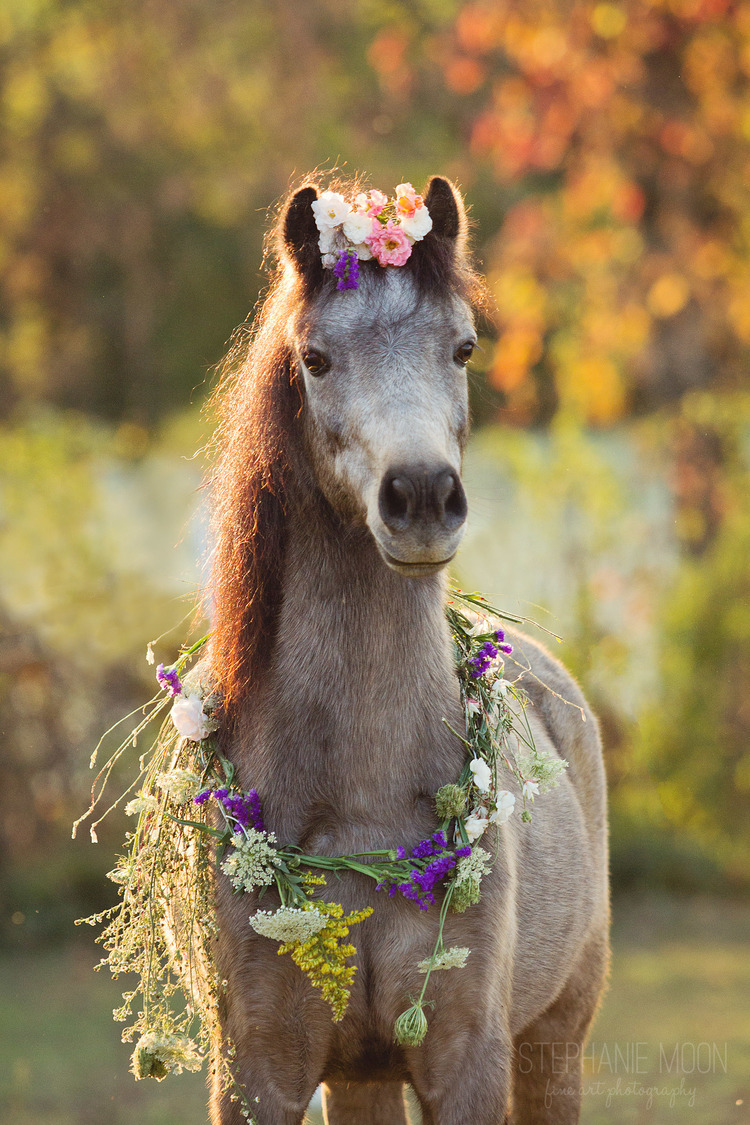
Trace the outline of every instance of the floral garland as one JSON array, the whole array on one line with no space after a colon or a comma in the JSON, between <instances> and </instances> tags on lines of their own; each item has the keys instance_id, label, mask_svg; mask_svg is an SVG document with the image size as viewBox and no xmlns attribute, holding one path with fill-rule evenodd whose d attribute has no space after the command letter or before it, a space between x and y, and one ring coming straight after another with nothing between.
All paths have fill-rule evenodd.
<instances>
[{"instance_id":1,"label":"floral garland","mask_svg":"<svg viewBox=\"0 0 750 1125\"><path fill-rule=\"evenodd\" d=\"M250 1121L253 1111L233 1075L234 1048L223 1040L218 1014L220 998L228 983L218 976L212 948L217 929L213 897L213 870L218 865L238 894L276 890L281 904L272 910L256 909L248 923L260 935L279 943L278 954L289 954L330 1005L335 1022L344 1016L356 967L349 963L357 949L347 940L350 928L373 913L370 907L344 915L343 906L319 897L328 872L353 871L375 880L377 890L413 901L421 911L440 904L439 931L433 950L417 966L425 978L419 995L394 1023L394 1041L417 1047L427 1034L426 995L431 972L465 967L470 949L443 946L443 930L448 911L463 912L481 899L481 881L494 860L477 842L491 828L504 824L515 812L516 796L499 784L503 769L520 785L523 822L531 819L529 804L557 783L568 763L537 751L526 715L527 698L518 681L507 679L504 658L513 652L493 618L522 621L492 608L479 594L464 594L452 587L447 612L466 720L466 734L450 729L466 747L466 759L458 780L439 789L434 798L439 829L408 852L405 847L334 857L303 854L298 847L282 845L264 825L259 792L240 788L232 763L220 754L216 739L218 698L184 672L208 635L184 651L174 665L155 669L160 691L141 712L142 717L95 777L91 805L72 832L97 808L116 762L169 707L154 745L139 758L139 771L131 787L90 826L92 841L102 818L132 792L124 812L139 819L127 836L125 853L109 876L119 886L120 903L80 922L107 925L98 939L108 952L99 967L107 965L113 974L136 972L140 984L125 993L114 1018L134 1021L122 1034L125 1042L139 1036L130 1064L136 1079L199 1069L207 1057ZM186 996L187 1005L172 1001L177 992ZM151 644L146 659L155 663Z\"/></svg>"},{"instance_id":2,"label":"floral garland","mask_svg":"<svg viewBox=\"0 0 750 1125\"><path fill-rule=\"evenodd\" d=\"M374 259L382 266L403 266L410 256L414 242L419 241L432 229L432 219L421 195L417 194L409 182L397 186L393 201L378 190L358 194L351 205L339 192L325 191L311 204L319 234L319 245L323 267L332 270L337 280L337 289L342 290L359 288L359 262Z\"/></svg>"}]
</instances>

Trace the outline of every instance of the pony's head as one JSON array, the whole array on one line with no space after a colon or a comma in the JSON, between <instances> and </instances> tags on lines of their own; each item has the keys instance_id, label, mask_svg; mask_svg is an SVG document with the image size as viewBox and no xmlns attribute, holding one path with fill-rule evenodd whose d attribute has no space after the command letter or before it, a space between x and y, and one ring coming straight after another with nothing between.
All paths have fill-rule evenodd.
<instances>
[{"instance_id":1,"label":"pony's head","mask_svg":"<svg viewBox=\"0 0 750 1125\"><path fill-rule=\"evenodd\" d=\"M360 261L358 287L341 290L333 270L324 267L314 206L321 190L309 183L292 192L281 209L271 240L280 264L268 295L260 308L249 346L246 334L239 338L217 393L220 455L213 480L216 543L210 590L213 603L213 669L227 704L234 704L264 672L282 598L283 560L293 491L312 487L328 514L345 526L360 525L371 534L384 565L410 579L433 574L453 558L463 533L468 508L461 480L461 459L468 431L466 365L476 340L471 306L482 298L483 289L467 258L465 213L460 194L447 180L435 177L422 193L433 227L415 243L403 266ZM357 186L335 184L351 200Z\"/></svg>"},{"instance_id":2,"label":"pony's head","mask_svg":"<svg viewBox=\"0 0 750 1125\"><path fill-rule=\"evenodd\" d=\"M297 283L305 295L286 326L288 344L302 393L305 444L321 490L340 517L366 524L385 564L405 577L431 575L452 560L466 527L467 503L461 480L461 459L468 432L467 364L476 341L471 305L474 278L466 262L466 220L460 195L447 180L433 177L424 192L424 201L433 228L415 244L404 266L383 266L374 261L360 262L358 287L340 290L322 262L314 208L319 193L313 185L302 186L288 201L279 226L281 255L292 284Z\"/></svg>"}]
</instances>

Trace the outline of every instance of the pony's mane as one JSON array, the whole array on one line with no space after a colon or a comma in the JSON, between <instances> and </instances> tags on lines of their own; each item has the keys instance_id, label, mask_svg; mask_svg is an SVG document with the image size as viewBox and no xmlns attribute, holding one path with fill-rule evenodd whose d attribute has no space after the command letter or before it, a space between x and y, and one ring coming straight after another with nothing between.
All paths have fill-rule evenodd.
<instances>
[{"instance_id":1,"label":"pony's mane","mask_svg":"<svg viewBox=\"0 0 750 1125\"><path fill-rule=\"evenodd\" d=\"M287 522L288 480L301 456L299 417L304 395L286 338L288 319L310 299L309 282L295 271L284 252L282 237L284 214L296 187L282 203L267 238L266 259L275 258L270 288L259 306L251 329L240 328L221 368L221 377L208 409L219 419L214 442L215 465L209 482L213 503L212 540L215 544L208 591L209 615L212 619L211 676L223 702L225 715L233 717L252 686L259 684L269 665L282 599L282 581ZM453 250L439 238L431 246L419 242L403 269L413 274L419 294L435 296L455 292L473 306L485 307L484 283L472 267L464 244ZM327 180L324 189L337 190L350 199L363 188L354 180ZM374 280L385 276L387 270L368 262L362 264ZM336 287L328 270L317 287Z\"/></svg>"}]
</instances>

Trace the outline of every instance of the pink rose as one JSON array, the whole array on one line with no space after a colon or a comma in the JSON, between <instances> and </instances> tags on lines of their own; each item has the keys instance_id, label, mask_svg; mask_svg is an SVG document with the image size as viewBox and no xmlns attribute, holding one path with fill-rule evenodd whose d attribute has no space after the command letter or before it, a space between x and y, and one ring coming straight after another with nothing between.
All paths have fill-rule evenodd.
<instances>
[{"instance_id":1,"label":"pink rose","mask_svg":"<svg viewBox=\"0 0 750 1125\"><path fill-rule=\"evenodd\" d=\"M355 206L357 210L364 212L370 217L374 218L382 212L388 202L388 197L376 189L372 189L369 193L360 193L355 198Z\"/></svg>"},{"instance_id":2,"label":"pink rose","mask_svg":"<svg viewBox=\"0 0 750 1125\"><path fill-rule=\"evenodd\" d=\"M412 245L406 234L390 220L385 226L378 224L373 224L374 230L365 240L381 266L403 266L411 255Z\"/></svg>"}]
</instances>

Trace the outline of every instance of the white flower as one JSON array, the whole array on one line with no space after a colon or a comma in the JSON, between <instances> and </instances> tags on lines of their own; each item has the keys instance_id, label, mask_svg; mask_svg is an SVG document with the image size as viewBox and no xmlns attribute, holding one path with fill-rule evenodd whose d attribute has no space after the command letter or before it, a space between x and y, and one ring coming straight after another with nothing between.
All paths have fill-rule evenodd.
<instances>
[{"instance_id":1,"label":"white flower","mask_svg":"<svg viewBox=\"0 0 750 1125\"><path fill-rule=\"evenodd\" d=\"M503 699L507 696L509 685L508 681L504 679L502 675L499 675L493 682L490 693L492 698L497 701Z\"/></svg>"},{"instance_id":2,"label":"white flower","mask_svg":"<svg viewBox=\"0 0 750 1125\"><path fill-rule=\"evenodd\" d=\"M465 708L468 716L473 716L481 713L481 706L474 700L467 698Z\"/></svg>"},{"instance_id":3,"label":"white flower","mask_svg":"<svg viewBox=\"0 0 750 1125\"><path fill-rule=\"evenodd\" d=\"M473 843L483 835L488 826L488 815L486 809L477 806L470 814L465 821L465 828L469 843Z\"/></svg>"},{"instance_id":4,"label":"white flower","mask_svg":"<svg viewBox=\"0 0 750 1125\"><path fill-rule=\"evenodd\" d=\"M186 1036L177 1034L161 1034L151 1031L140 1038L131 1057L131 1070L137 1080L149 1077L161 1080L171 1072L180 1074L182 1070L195 1071L200 1069L203 1063L203 1057L194 1041Z\"/></svg>"},{"instance_id":5,"label":"white flower","mask_svg":"<svg viewBox=\"0 0 750 1125\"><path fill-rule=\"evenodd\" d=\"M349 213L349 205L341 194L336 192L325 191L311 204L318 230L322 232L331 228L341 225Z\"/></svg>"},{"instance_id":6,"label":"white flower","mask_svg":"<svg viewBox=\"0 0 750 1125\"><path fill-rule=\"evenodd\" d=\"M251 927L259 934L277 941L287 943L303 943L326 927L328 917L314 907L308 910L292 907L282 906L274 912L258 911L249 918Z\"/></svg>"},{"instance_id":7,"label":"white flower","mask_svg":"<svg viewBox=\"0 0 750 1125\"><path fill-rule=\"evenodd\" d=\"M364 244L366 237L372 233L373 225L373 219L363 211L350 211L346 217L343 226L343 231L349 242L355 245Z\"/></svg>"},{"instance_id":8,"label":"white flower","mask_svg":"<svg viewBox=\"0 0 750 1125\"><path fill-rule=\"evenodd\" d=\"M188 740L198 742L205 738L217 728L217 724L204 713L202 699L196 695L183 696L177 698L171 709L171 718L174 725L180 735Z\"/></svg>"},{"instance_id":9,"label":"white flower","mask_svg":"<svg viewBox=\"0 0 750 1125\"><path fill-rule=\"evenodd\" d=\"M533 800L535 796L539 793L539 782L534 779L529 779L523 783L522 789L523 797Z\"/></svg>"},{"instance_id":10,"label":"white flower","mask_svg":"<svg viewBox=\"0 0 750 1125\"><path fill-rule=\"evenodd\" d=\"M428 958L420 962L417 967L420 973L426 973L431 970L447 970L453 968L463 968L471 951L468 947L451 947L442 951L432 958Z\"/></svg>"},{"instance_id":11,"label":"white flower","mask_svg":"<svg viewBox=\"0 0 750 1125\"><path fill-rule=\"evenodd\" d=\"M402 215L400 219L400 225L403 231L412 239L416 241L423 239L426 234L432 229L433 223L426 206L422 206L417 208L412 216Z\"/></svg>"},{"instance_id":12,"label":"white flower","mask_svg":"<svg viewBox=\"0 0 750 1125\"><path fill-rule=\"evenodd\" d=\"M512 793L506 790L500 790L496 796L496 810L489 817L489 823L497 825L501 825L507 822L514 812L516 798Z\"/></svg>"},{"instance_id":13,"label":"white flower","mask_svg":"<svg viewBox=\"0 0 750 1125\"><path fill-rule=\"evenodd\" d=\"M124 809L125 814L129 816L139 815L143 812L153 812L157 810L158 806L158 801L153 795L141 793L127 803Z\"/></svg>"},{"instance_id":14,"label":"white flower","mask_svg":"<svg viewBox=\"0 0 750 1125\"><path fill-rule=\"evenodd\" d=\"M157 783L175 803L182 804L196 796L201 784L201 777L192 770L174 769L164 773L160 773L157 777Z\"/></svg>"},{"instance_id":15,"label":"white flower","mask_svg":"<svg viewBox=\"0 0 750 1125\"><path fill-rule=\"evenodd\" d=\"M365 243L361 243L353 246L359 260L364 261L370 260L373 258L373 254L369 246Z\"/></svg>"},{"instance_id":16,"label":"white flower","mask_svg":"<svg viewBox=\"0 0 750 1125\"><path fill-rule=\"evenodd\" d=\"M262 832L248 827L241 836L236 837L232 851L221 863L221 868L229 878L234 888L250 893L253 889L272 884L278 857L277 849L273 846L276 842L275 834Z\"/></svg>"},{"instance_id":17,"label":"white flower","mask_svg":"<svg viewBox=\"0 0 750 1125\"><path fill-rule=\"evenodd\" d=\"M153 642L149 642L147 645L146 656L146 660L149 665L153 665L155 662L155 656L153 650Z\"/></svg>"},{"instance_id":18,"label":"white flower","mask_svg":"<svg viewBox=\"0 0 750 1125\"><path fill-rule=\"evenodd\" d=\"M469 768L473 775L474 784L480 792L485 793L489 792L492 779L492 772L490 767L484 759L480 758L474 758L469 764Z\"/></svg>"}]
</instances>

